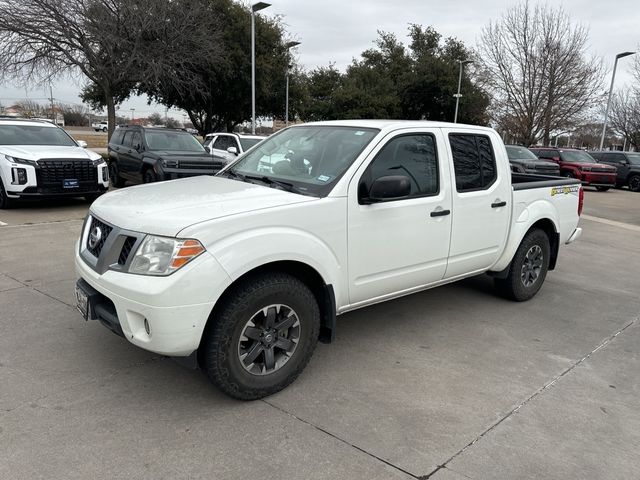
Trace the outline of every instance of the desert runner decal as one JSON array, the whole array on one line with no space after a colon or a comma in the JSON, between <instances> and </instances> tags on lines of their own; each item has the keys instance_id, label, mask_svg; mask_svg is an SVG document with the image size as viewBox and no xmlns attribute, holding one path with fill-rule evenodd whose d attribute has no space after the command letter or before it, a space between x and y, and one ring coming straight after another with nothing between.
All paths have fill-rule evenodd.
<instances>
[{"instance_id":1,"label":"desert runner decal","mask_svg":"<svg viewBox=\"0 0 640 480\"><path fill-rule=\"evenodd\" d=\"M580 186L578 185L571 185L573 186L552 187L551 190L551 196L553 196L563 194L575 193L579 192Z\"/></svg>"}]
</instances>

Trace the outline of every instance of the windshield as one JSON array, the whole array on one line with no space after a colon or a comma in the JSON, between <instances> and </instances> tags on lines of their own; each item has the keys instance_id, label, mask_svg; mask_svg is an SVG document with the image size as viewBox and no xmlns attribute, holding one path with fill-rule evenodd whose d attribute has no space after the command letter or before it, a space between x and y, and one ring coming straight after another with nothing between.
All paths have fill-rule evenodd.
<instances>
[{"instance_id":1,"label":"windshield","mask_svg":"<svg viewBox=\"0 0 640 480\"><path fill-rule=\"evenodd\" d=\"M587 153L583 151L576 150L574 151L561 151L560 154L562 161L568 162L579 163L598 163L592 156Z\"/></svg>"},{"instance_id":2,"label":"windshield","mask_svg":"<svg viewBox=\"0 0 640 480\"><path fill-rule=\"evenodd\" d=\"M626 153L627 157L631 164L638 165L640 165L640 153Z\"/></svg>"},{"instance_id":3,"label":"windshield","mask_svg":"<svg viewBox=\"0 0 640 480\"><path fill-rule=\"evenodd\" d=\"M206 153L205 149L194 136L186 132L164 131L160 131L146 130L145 133L147 144L150 150L169 151L191 152L200 153Z\"/></svg>"},{"instance_id":4,"label":"windshield","mask_svg":"<svg viewBox=\"0 0 640 480\"><path fill-rule=\"evenodd\" d=\"M302 126L286 129L264 140L253 150L246 154L231 167L221 173L243 180L251 180L244 177L253 177L283 182L294 187L296 192L316 196L326 196L338 180L379 131L378 129L335 126Z\"/></svg>"},{"instance_id":5,"label":"windshield","mask_svg":"<svg viewBox=\"0 0 640 480\"><path fill-rule=\"evenodd\" d=\"M506 146L507 151L509 160L530 160L537 161L538 157L535 154L525 147L517 146Z\"/></svg>"},{"instance_id":6,"label":"windshield","mask_svg":"<svg viewBox=\"0 0 640 480\"><path fill-rule=\"evenodd\" d=\"M36 145L59 146L77 146L73 139L63 130L59 128L50 126L28 125L0 125L0 145Z\"/></svg>"},{"instance_id":7,"label":"windshield","mask_svg":"<svg viewBox=\"0 0 640 480\"><path fill-rule=\"evenodd\" d=\"M246 151L258 143L262 140L264 139L260 138L242 138L242 136L239 140L242 147L243 151Z\"/></svg>"}]
</instances>

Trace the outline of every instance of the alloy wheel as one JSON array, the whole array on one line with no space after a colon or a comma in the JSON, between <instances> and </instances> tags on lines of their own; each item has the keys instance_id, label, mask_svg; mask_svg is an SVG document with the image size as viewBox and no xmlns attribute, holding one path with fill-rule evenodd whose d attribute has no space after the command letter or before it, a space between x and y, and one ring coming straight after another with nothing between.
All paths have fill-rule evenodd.
<instances>
[{"instance_id":1,"label":"alloy wheel","mask_svg":"<svg viewBox=\"0 0 640 480\"><path fill-rule=\"evenodd\" d=\"M543 260L544 258L542 248L538 245L534 245L527 251L521 270L521 281L525 287L530 287L538 280L543 264Z\"/></svg>"}]
</instances>

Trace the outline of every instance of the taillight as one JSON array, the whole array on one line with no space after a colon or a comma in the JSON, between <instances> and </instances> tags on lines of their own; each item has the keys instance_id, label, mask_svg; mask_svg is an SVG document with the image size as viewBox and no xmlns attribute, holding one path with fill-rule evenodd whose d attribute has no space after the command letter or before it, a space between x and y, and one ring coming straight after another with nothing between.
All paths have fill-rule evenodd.
<instances>
[{"instance_id":1,"label":"taillight","mask_svg":"<svg viewBox=\"0 0 640 480\"><path fill-rule=\"evenodd\" d=\"M578 212L578 216L581 216L583 210L584 202L584 190L582 186L580 186L579 191L579 195Z\"/></svg>"}]
</instances>

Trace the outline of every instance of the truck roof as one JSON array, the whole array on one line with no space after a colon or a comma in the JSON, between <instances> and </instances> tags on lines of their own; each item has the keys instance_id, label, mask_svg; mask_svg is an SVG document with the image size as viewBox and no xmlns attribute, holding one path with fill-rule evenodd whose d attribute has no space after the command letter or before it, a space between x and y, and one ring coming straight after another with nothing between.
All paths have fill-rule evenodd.
<instances>
[{"instance_id":1,"label":"truck roof","mask_svg":"<svg viewBox=\"0 0 640 480\"><path fill-rule=\"evenodd\" d=\"M43 126L49 126L53 128L57 128L52 122L47 120L33 119L9 118L0 118L0 125L20 125Z\"/></svg>"},{"instance_id":2,"label":"truck roof","mask_svg":"<svg viewBox=\"0 0 640 480\"><path fill-rule=\"evenodd\" d=\"M489 127L447 122L420 120L403 120L381 119L378 120L368 119L362 120L337 120L317 122L311 122L296 126L319 125L329 125L368 128L375 128L390 131L407 128L417 127L446 128L454 127L461 128L488 131L494 131Z\"/></svg>"}]
</instances>

